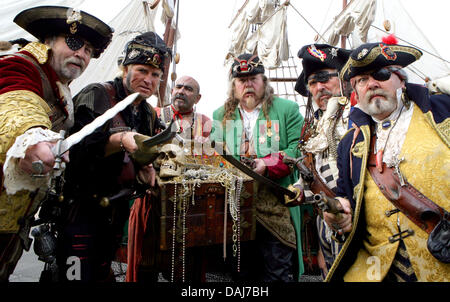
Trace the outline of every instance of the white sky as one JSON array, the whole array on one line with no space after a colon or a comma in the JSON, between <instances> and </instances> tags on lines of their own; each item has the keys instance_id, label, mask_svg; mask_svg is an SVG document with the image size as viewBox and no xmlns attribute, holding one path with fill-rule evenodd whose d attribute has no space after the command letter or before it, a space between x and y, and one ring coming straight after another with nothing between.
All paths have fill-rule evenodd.
<instances>
[{"instance_id":1,"label":"white sky","mask_svg":"<svg viewBox=\"0 0 450 302\"><path fill-rule=\"evenodd\" d=\"M227 87L227 72L223 64L228 47L229 37L228 27L236 10L243 4L244 0L180 0L179 25L181 36L176 47L181 59L176 68L177 76L190 75L198 80L201 88L202 98L197 106L197 110L211 117L213 111L223 104L226 97ZM450 1L444 0L402 0L402 4L407 8L409 14L434 46L440 55L450 61L449 47L450 43L447 32L450 27L448 13L450 5ZM330 4L342 6L342 0L324 0L320 1L302 0L290 0L293 5L319 32L328 26L327 13ZM304 20L290 7L288 17L288 31L289 39L296 62L301 63L296 54L300 47L311 42L316 34ZM96 8L91 12L105 21L113 17L108 17L114 10L121 9L128 0L91 0L89 4ZM157 34L163 35L163 27ZM89 7L83 8L89 12Z\"/></svg>"},{"instance_id":2,"label":"white sky","mask_svg":"<svg viewBox=\"0 0 450 302\"><path fill-rule=\"evenodd\" d=\"M227 72L223 64L229 45L229 34L228 27L236 10L242 6L243 0L180 0L179 26L182 38L178 41L177 50L181 58L176 68L178 77L185 75L193 76L199 81L202 98L197 108L198 111L212 117L212 112L223 104L226 97L227 85ZM410 15L442 57L450 62L450 41L448 37L448 31L450 27L449 16L450 0L401 0ZM332 17L327 15L331 4L338 7L342 5L342 0L290 0L294 7L321 33L328 25ZM302 64L296 55L300 47L313 41L315 33L311 28L293 9L288 8L288 33L293 55L297 63ZM130 0L89 0L80 8L108 23ZM158 34L162 37L164 28L157 19L156 26ZM39 1L35 2L39 5Z\"/></svg>"}]
</instances>

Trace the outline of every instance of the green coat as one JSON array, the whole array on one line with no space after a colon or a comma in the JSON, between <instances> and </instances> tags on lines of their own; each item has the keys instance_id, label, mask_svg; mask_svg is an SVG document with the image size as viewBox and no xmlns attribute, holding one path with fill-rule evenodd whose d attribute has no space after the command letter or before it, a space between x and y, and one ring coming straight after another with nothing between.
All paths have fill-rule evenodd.
<instances>
[{"instance_id":1,"label":"green coat","mask_svg":"<svg viewBox=\"0 0 450 302\"><path fill-rule=\"evenodd\" d=\"M285 152L288 156L296 158L300 156L300 151L297 146L299 141L304 121L303 116L300 114L298 104L292 101L275 97L268 114L272 124L271 128L272 136L267 136L267 122L261 109L255 126L253 131L253 135L255 150L258 158L266 156L272 153ZM234 120L226 122L224 131L222 126L222 122L224 114L224 105L213 112L213 128L211 134L211 139L220 142L226 142L229 151L239 160L241 140L243 133L243 122L240 117L239 109L235 108ZM301 275L304 272L301 239L301 222L300 207L289 207L289 209L295 232L300 267L299 271ZM282 178L274 180L282 186L286 187L290 184L295 183L298 179L298 171L294 169L294 172Z\"/></svg>"}]
</instances>

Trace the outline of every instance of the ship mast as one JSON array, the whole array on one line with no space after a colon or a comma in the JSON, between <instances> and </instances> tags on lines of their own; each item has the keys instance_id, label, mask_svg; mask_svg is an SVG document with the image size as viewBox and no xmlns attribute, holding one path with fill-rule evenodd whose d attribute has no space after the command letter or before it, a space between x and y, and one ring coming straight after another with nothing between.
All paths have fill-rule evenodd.
<instances>
[{"instance_id":1,"label":"ship mast","mask_svg":"<svg viewBox=\"0 0 450 302\"><path fill-rule=\"evenodd\" d=\"M159 93L158 104L157 106L161 108L170 104L165 104L165 98L166 88L168 80L168 76L170 65L172 60L166 60L164 67L163 74L160 85L159 89ZM164 36L164 41L169 49L173 49L174 41L177 28L174 29L171 25L172 25L173 17L167 18ZM172 57L176 56L173 52ZM176 4L176 0L174 0L174 5ZM178 8L176 13L178 14Z\"/></svg>"}]
</instances>

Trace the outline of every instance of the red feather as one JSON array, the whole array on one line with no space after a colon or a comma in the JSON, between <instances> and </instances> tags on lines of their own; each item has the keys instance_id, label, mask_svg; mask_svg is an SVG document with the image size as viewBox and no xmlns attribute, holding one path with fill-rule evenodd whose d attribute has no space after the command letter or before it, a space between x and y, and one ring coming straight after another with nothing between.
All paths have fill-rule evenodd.
<instances>
[{"instance_id":1,"label":"red feather","mask_svg":"<svg viewBox=\"0 0 450 302\"><path fill-rule=\"evenodd\" d=\"M390 34L390 35L383 37L382 38L382 42L386 44L393 45L397 45L398 43L398 39L396 38L394 34Z\"/></svg>"}]
</instances>

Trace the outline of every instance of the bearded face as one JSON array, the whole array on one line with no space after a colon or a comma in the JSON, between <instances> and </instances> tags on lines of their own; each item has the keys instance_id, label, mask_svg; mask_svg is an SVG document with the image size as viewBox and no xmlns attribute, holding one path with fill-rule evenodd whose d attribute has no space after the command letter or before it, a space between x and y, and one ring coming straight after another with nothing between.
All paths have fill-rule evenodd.
<instances>
[{"instance_id":1,"label":"bearded face","mask_svg":"<svg viewBox=\"0 0 450 302\"><path fill-rule=\"evenodd\" d=\"M261 102L264 95L265 87L262 73L246 77L235 78L234 83L234 88L235 97L239 100L242 107L248 110L252 110Z\"/></svg>"}]
</instances>

